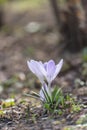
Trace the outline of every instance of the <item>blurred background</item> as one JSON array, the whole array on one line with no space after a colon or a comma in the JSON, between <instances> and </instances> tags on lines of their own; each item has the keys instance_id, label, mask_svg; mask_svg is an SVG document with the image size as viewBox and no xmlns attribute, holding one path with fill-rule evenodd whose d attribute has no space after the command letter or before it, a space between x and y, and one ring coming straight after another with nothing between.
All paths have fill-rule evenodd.
<instances>
[{"instance_id":1,"label":"blurred background","mask_svg":"<svg viewBox=\"0 0 87 130\"><path fill-rule=\"evenodd\" d=\"M27 60L33 59L38 60L44 61L44 62L49 60L52 59L56 61L56 64L62 58L64 58L64 65L62 71L60 75L60 84L62 84L62 86L69 86L74 83L75 80L76 85L81 83L84 82L86 83L87 70L87 0L0 0L0 93L1 93L5 90L2 88L6 88L10 87L10 89L6 89L10 92L14 92L18 88L19 90L25 86L30 86L39 87L39 83L36 79L32 80L32 75L27 66ZM67 89L71 91L71 88Z\"/></svg>"}]
</instances>

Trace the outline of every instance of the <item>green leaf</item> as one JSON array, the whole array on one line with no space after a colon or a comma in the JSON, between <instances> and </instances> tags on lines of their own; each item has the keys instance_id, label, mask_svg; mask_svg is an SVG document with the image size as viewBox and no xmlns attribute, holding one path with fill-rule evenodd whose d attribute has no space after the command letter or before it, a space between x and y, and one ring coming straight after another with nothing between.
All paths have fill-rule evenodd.
<instances>
[{"instance_id":1,"label":"green leaf","mask_svg":"<svg viewBox=\"0 0 87 130\"><path fill-rule=\"evenodd\" d=\"M36 96L38 98L40 98L40 95L37 93L33 91L31 91L31 95Z\"/></svg>"},{"instance_id":2,"label":"green leaf","mask_svg":"<svg viewBox=\"0 0 87 130\"><path fill-rule=\"evenodd\" d=\"M22 94L26 96L27 96L40 100L40 95L38 98L36 95L28 94L24 93L26 94Z\"/></svg>"},{"instance_id":3,"label":"green leaf","mask_svg":"<svg viewBox=\"0 0 87 130\"><path fill-rule=\"evenodd\" d=\"M56 86L52 93L52 101L54 101L58 100L59 96L60 98L61 92L61 88L58 88Z\"/></svg>"},{"instance_id":4,"label":"green leaf","mask_svg":"<svg viewBox=\"0 0 87 130\"><path fill-rule=\"evenodd\" d=\"M3 100L2 107L4 108L11 107L15 105L15 103L14 99L8 99L4 101Z\"/></svg>"},{"instance_id":5,"label":"green leaf","mask_svg":"<svg viewBox=\"0 0 87 130\"><path fill-rule=\"evenodd\" d=\"M4 110L0 110L0 116L2 116L6 114L6 111Z\"/></svg>"},{"instance_id":6,"label":"green leaf","mask_svg":"<svg viewBox=\"0 0 87 130\"><path fill-rule=\"evenodd\" d=\"M45 109L50 110L50 105L48 103L44 103L44 105Z\"/></svg>"},{"instance_id":7,"label":"green leaf","mask_svg":"<svg viewBox=\"0 0 87 130\"><path fill-rule=\"evenodd\" d=\"M44 90L42 89L44 95L47 103L51 103L51 98L47 91L46 90L45 88Z\"/></svg>"}]
</instances>

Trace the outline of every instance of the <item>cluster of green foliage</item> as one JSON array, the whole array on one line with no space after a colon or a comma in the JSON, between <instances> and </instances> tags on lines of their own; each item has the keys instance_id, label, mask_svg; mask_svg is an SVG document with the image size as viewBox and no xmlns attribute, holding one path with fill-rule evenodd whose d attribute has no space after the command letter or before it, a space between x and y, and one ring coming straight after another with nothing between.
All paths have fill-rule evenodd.
<instances>
[{"instance_id":1,"label":"cluster of green foliage","mask_svg":"<svg viewBox=\"0 0 87 130\"><path fill-rule=\"evenodd\" d=\"M43 105L46 110L50 113L59 113L57 114L62 115L65 110L66 112L66 109L70 109L68 110L72 113L73 112L77 112L81 110L80 105L76 103L74 98L69 95L68 94L64 96L64 95L61 89L57 87L56 86L52 92L52 96L49 96L47 92L45 90L44 94L46 98L46 100Z\"/></svg>"},{"instance_id":2,"label":"cluster of green foliage","mask_svg":"<svg viewBox=\"0 0 87 130\"><path fill-rule=\"evenodd\" d=\"M64 95L64 93L63 93L61 88L55 87L51 93L51 95L49 95L49 94L44 88L43 92L45 99L46 100L42 100L41 99L39 94L38 94L34 92L33 92L30 94L25 94L26 96L30 96L37 99L41 100L41 101L42 103L43 108L47 111L47 113L53 114L58 113L56 114L62 115L67 109L71 112L69 113L77 112L81 110L81 106L77 103L75 98L74 98L70 95L68 94Z\"/></svg>"}]
</instances>

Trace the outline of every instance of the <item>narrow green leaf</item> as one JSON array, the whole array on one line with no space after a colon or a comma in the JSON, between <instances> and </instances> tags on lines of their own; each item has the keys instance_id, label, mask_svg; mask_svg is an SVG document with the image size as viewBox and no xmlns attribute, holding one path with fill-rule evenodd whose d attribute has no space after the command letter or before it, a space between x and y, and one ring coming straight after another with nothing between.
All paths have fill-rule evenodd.
<instances>
[{"instance_id":1,"label":"narrow green leaf","mask_svg":"<svg viewBox=\"0 0 87 130\"><path fill-rule=\"evenodd\" d=\"M23 95L31 97L36 99L41 100L40 97L34 96L36 95L28 94L23 94Z\"/></svg>"}]
</instances>

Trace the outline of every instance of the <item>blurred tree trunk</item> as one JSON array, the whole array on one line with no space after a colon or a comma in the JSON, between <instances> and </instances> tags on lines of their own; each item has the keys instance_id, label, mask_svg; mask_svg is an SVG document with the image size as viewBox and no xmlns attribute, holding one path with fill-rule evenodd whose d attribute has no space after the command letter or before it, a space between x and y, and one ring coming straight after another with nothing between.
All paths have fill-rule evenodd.
<instances>
[{"instance_id":1,"label":"blurred tree trunk","mask_svg":"<svg viewBox=\"0 0 87 130\"><path fill-rule=\"evenodd\" d=\"M69 50L74 51L75 51L75 52L80 50L81 49L83 45L81 44L83 44L82 41L81 31L79 26L80 20L78 14L79 16L80 11L79 6L77 6L77 0L68 0L67 7L68 7L68 11L65 11L64 14L66 16L64 16L66 20L65 23L61 23L63 24L62 29L66 42L67 45L66 46ZM80 0L78 1L79 3L80 1Z\"/></svg>"},{"instance_id":2,"label":"blurred tree trunk","mask_svg":"<svg viewBox=\"0 0 87 130\"><path fill-rule=\"evenodd\" d=\"M60 26L60 30L64 38L64 42L66 45L66 49L67 49L74 52L80 51L83 47L87 45L87 27L86 23L87 15L86 16L87 12L87 8L85 8L84 10L84 7L82 5L82 1L83 1L83 4L87 7L87 0L73 0L68 0L66 1L66 5L63 5L67 7L64 9L65 8L60 9L59 6L57 8L57 4L58 6L59 5L59 1L55 0L50 0L51 4L53 8L54 13L56 18L57 25ZM86 14L85 12L86 9Z\"/></svg>"},{"instance_id":3,"label":"blurred tree trunk","mask_svg":"<svg viewBox=\"0 0 87 130\"><path fill-rule=\"evenodd\" d=\"M53 11L57 25L57 26L59 30L59 25L61 24L60 17L60 13L58 5L57 0L50 0L50 1Z\"/></svg>"},{"instance_id":4,"label":"blurred tree trunk","mask_svg":"<svg viewBox=\"0 0 87 130\"><path fill-rule=\"evenodd\" d=\"M4 15L3 12L3 7L4 6L0 5L0 30L1 28L4 24L3 15Z\"/></svg>"}]
</instances>

